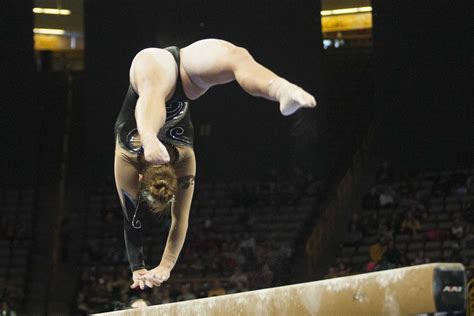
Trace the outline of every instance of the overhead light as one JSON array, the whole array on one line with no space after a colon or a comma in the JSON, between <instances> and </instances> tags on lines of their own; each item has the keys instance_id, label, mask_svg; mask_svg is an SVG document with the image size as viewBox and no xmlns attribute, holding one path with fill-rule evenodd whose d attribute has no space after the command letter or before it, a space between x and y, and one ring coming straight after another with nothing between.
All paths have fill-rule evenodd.
<instances>
[{"instance_id":1,"label":"overhead light","mask_svg":"<svg viewBox=\"0 0 474 316\"><path fill-rule=\"evenodd\" d=\"M361 13L370 12L372 11L372 7L368 6L364 7L359 7L349 8L330 10L325 10L321 11L321 15L324 16L337 15L346 14Z\"/></svg>"},{"instance_id":2,"label":"overhead light","mask_svg":"<svg viewBox=\"0 0 474 316\"><path fill-rule=\"evenodd\" d=\"M66 9L46 8L41 8L35 7L34 9L33 7L33 12L37 14L44 14L61 15L70 15L71 13L71 11Z\"/></svg>"},{"instance_id":3,"label":"overhead light","mask_svg":"<svg viewBox=\"0 0 474 316\"><path fill-rule=\"evenodd\" d=\"M63 35L65 34L65 30L63 29L56 29L38 28L34 28L33 31L36 34L53 35Z\"/></svg>"}]
</instances>

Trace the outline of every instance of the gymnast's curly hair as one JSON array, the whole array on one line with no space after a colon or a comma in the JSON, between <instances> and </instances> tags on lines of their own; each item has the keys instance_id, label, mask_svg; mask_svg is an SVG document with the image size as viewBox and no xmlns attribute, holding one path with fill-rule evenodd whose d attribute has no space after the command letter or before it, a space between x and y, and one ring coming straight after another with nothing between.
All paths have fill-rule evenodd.
<instances>
[{"instance_id":1,"label":"gymnast's curly hair","mask_svg":"<svg viewBox=\"0 0 474 316\"><path fill-rule=\"evenodd\" d=\"M140 195L148 204L152 213L160 213L173 201L177 191L177 179L174 168L169 164L157 165L149 165L145 166L141 183Z\"/></svg>"}]
</instances>

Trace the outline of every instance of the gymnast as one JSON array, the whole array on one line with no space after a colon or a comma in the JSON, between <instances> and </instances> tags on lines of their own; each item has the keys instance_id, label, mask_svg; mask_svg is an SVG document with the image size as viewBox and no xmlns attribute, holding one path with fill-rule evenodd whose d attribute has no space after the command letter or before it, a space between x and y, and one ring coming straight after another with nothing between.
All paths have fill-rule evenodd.
<instances>
[{"instance_id":1,"label":"gymnast","mask_svg":"<svg viewBox=\"0 0 474 316\"><path fill-rule=\"evenodd\" d=\"M115 149L114 170L116 185L123 212L124 222L124 238L133 281L131 288L141 288L159 286L168 279L184 243L193 193L196 168L193 146L193 129L189 109L189 100L197 99L213 86L230 82L234 80L249 94L279 102L280 112L287 117L302 107L311 108L317 106L314 97L299 87L278 76L254 60L247 50L226 41L215 39L204 39L180 49L176 47L143 49L134 57L130 70L130 84L118 117L115 124L116 145ZM140 211L145 207L154 213L160 213L171 204L171 224L165 248L159 266L149 270L145 268L141 235Z\"/></svg>"}]
</instances>

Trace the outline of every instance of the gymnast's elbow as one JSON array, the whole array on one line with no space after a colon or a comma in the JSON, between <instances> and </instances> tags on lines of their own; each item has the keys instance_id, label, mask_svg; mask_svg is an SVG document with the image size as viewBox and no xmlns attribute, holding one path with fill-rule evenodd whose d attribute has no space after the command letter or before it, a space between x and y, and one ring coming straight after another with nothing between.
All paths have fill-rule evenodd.
<instances>
[{"instance_id":1,"label":"gymnast's elbow","mask_svg":"<svg viewBox=\"0 0 474 316\"><path fill-rule=\"evenodd\" d=\"M172 219L172 224L171 226L172 230L183 232L185 233L187 230L189 225L188 224L188 219L184 217L177 217L173 216Z\"/></svg>"}]
</instances>

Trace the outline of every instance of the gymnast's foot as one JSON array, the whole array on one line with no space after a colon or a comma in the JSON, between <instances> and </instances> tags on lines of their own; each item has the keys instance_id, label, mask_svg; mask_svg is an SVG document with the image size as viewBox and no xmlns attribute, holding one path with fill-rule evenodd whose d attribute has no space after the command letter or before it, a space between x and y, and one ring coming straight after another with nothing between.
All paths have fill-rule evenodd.
<instances>
[{"instance_id":1,"label":"gymnast's foot","mask_svg":"<svg viewBox=\"0 0 474 316\"><path fill-rule=\"evenodd\" d=\"M274 96L280 103L280 110L283 116L288 116L292 114L302 107L309 108L314 108L316 105L316 101L314 97L310 94L305 91L301 88L293 84L282 78L280 78L271 81L269 85L269 90L270 94Z\"/></svg>"}]
</instances>

